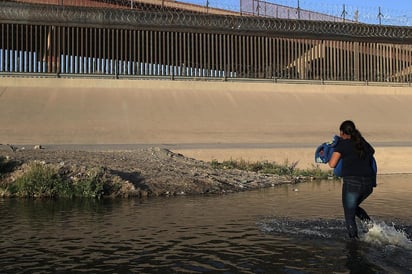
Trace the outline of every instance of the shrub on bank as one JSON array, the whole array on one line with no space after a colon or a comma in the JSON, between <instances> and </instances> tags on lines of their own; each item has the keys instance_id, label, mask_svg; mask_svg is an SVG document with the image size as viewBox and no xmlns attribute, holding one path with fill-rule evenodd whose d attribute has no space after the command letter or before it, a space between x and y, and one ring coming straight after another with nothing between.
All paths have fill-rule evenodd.
<instances>
[{"instance_id":1,"label":"shrub on bank","mask_svg":"<svg viewBox=\"0 0 412 274\"><path fill-rule=\"evenodd\" d=\"M103 168L92 168L77 176L66 176L67 170L63 172L55 166L45 164L38 162L32 162L24 166L24 171L14 180L8 183L4 183L0 185L0 196L24 197L37 198L69 198L80 197L101 198L105 195L111 195L121 189L121 184L105 179L105 173ZM0 171L4 169L5 161L0 162Z\"/></svg>"},{"instance_id":2,"label":"shrub on bank","mask_svg":"<svg viewBox=\"0 0 412 274\"><path fill-rule=\"evenodd\" d=\"M266 174L276 174L282 176L286 176L297 177L301 176L322 179L326 179L331 176L331 172L324 171L320 169L319 165L312 165L312 168L306 169L298 169L297 166L298 162L294 162L290 163L286 161L282 164L278 164L275 162L262 161L252 162L246 161L242 159L240 160L231 160L233 159L220 162L216 160L212 160L211 164L213 168L220 169L231 169L233 168L248 171L265 173Z\"/></svg>"}]
</instances>

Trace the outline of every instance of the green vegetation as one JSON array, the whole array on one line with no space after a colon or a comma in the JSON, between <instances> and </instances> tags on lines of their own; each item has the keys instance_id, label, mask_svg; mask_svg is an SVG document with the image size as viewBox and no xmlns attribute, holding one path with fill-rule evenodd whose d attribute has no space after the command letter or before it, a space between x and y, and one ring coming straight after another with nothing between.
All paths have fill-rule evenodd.
<instances>
[{"instance_id":1,"label":"green vegetation","mask_svg":"<svg viewBox=\"0 0 412 274\"><path fill-rule=\"evenodd\" d=\"M227 160L220 163L214 159L211 163L212 166L217 169L234 169L232 168L248 171L265 173L266 174L275 174L284 176L299 177L301 176L306 177L310 177L320 179L325 179L331 177L331 172L324 171L320 169L319 165L312 165L312 168L303 170L296 168L299 162L288 163L290 162L286 161L282 164L278 164L274 162L263 161L259 162L251 162L243 160Z\"/></svg>"},{"instance_id":2,"label":"green vegetation","mask_svg":"<svg viewBox=\"0 0 412 274\"><path fill-rule=\"evenodd\" d=\"M41 198L57 198L62 197L67 198L82 197L101 198L106 195L110 195L120 190L121 186L120 183L112 182L109 180L105 179L105 173L103 168L93 168L82 174L78 177L68 177L60 173L59 169L52 165L43 164L38 162L32 162L25 167L25 172L11 183L6 183L0 184L0 196L22 197ZM11 164L4 159L0 159L0 176L7 172L11 171Z\"/></svg>"}]
</instances>

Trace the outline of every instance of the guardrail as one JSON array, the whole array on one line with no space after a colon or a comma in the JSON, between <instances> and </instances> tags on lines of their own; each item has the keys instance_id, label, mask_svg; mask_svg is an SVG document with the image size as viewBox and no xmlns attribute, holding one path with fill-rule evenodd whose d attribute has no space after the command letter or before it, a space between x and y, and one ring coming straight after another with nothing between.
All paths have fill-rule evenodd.
<instances>
[{"instance_id":1,"label":"guardrail","mask_svg":"<svg viewBox=\"0 0 412 274\"><path fill-rule=\"evenodd\" d=\"M216 82L252 82L257 83L290 84L315 85L326 85L359 86L395 87L412 87L412 83L381 82L359 81L340 81L308 80L282 79L277 78L269 79L243 78L208 77L167 76L128 76L120 75L116 76L110 75L83 74L81 75L65 74L43 73L8 73L0 72L0 77L32 78L55 78L78 79L103 79L136 80L154 80L177 81L193 81Z\"/></svg>"}]
</instances>

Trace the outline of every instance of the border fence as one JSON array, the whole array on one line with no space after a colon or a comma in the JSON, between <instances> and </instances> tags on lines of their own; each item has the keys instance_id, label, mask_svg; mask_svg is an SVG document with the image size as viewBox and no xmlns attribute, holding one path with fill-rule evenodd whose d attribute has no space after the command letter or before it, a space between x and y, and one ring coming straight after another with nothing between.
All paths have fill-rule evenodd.
<instances>
[{"instance_id":1,"label":"border fence","mask_svg":"<svg viewBox=\"0 0 412 274\"><path fill-rule=\"evenodd\" d=\"M94 6L80 6L31 4L3 0L0 4L0 74L9 75L28 74L65 76L126 77L191 77L235 79L270 79L383 82L410 83L412 79L412 29L407 27L387 27L350 23L281 19L223 14L221 10L204 13L201 7L191 7L190 11L162 4L158 1L142 1L139 9L135 0L135 9L125 8L131 2L119 1L119 7L113 8L117 1L90 1Z\"/></svg>"}]
</instances>

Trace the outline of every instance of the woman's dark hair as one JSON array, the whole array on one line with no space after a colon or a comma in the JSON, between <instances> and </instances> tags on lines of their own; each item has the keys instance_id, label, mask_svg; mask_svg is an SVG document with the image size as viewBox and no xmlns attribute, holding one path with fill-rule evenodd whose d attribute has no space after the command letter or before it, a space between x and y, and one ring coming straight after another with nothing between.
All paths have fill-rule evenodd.
<instances>
[{"instance_id":1,"label":"woman's dark hair","mask_svg":"<svg viewBox=\"0 0 412 274\"><path fill-rule=\"evenodd\" d=\"M359 157L363 159L366 155L367 153L365 144L364 139L360 132L356 127L353 121L349 120L345 120L340 126L340 131L344 133L345 134L350 135L352 140L354 141L355 148Z\"/></svg>"}]
</instances>

